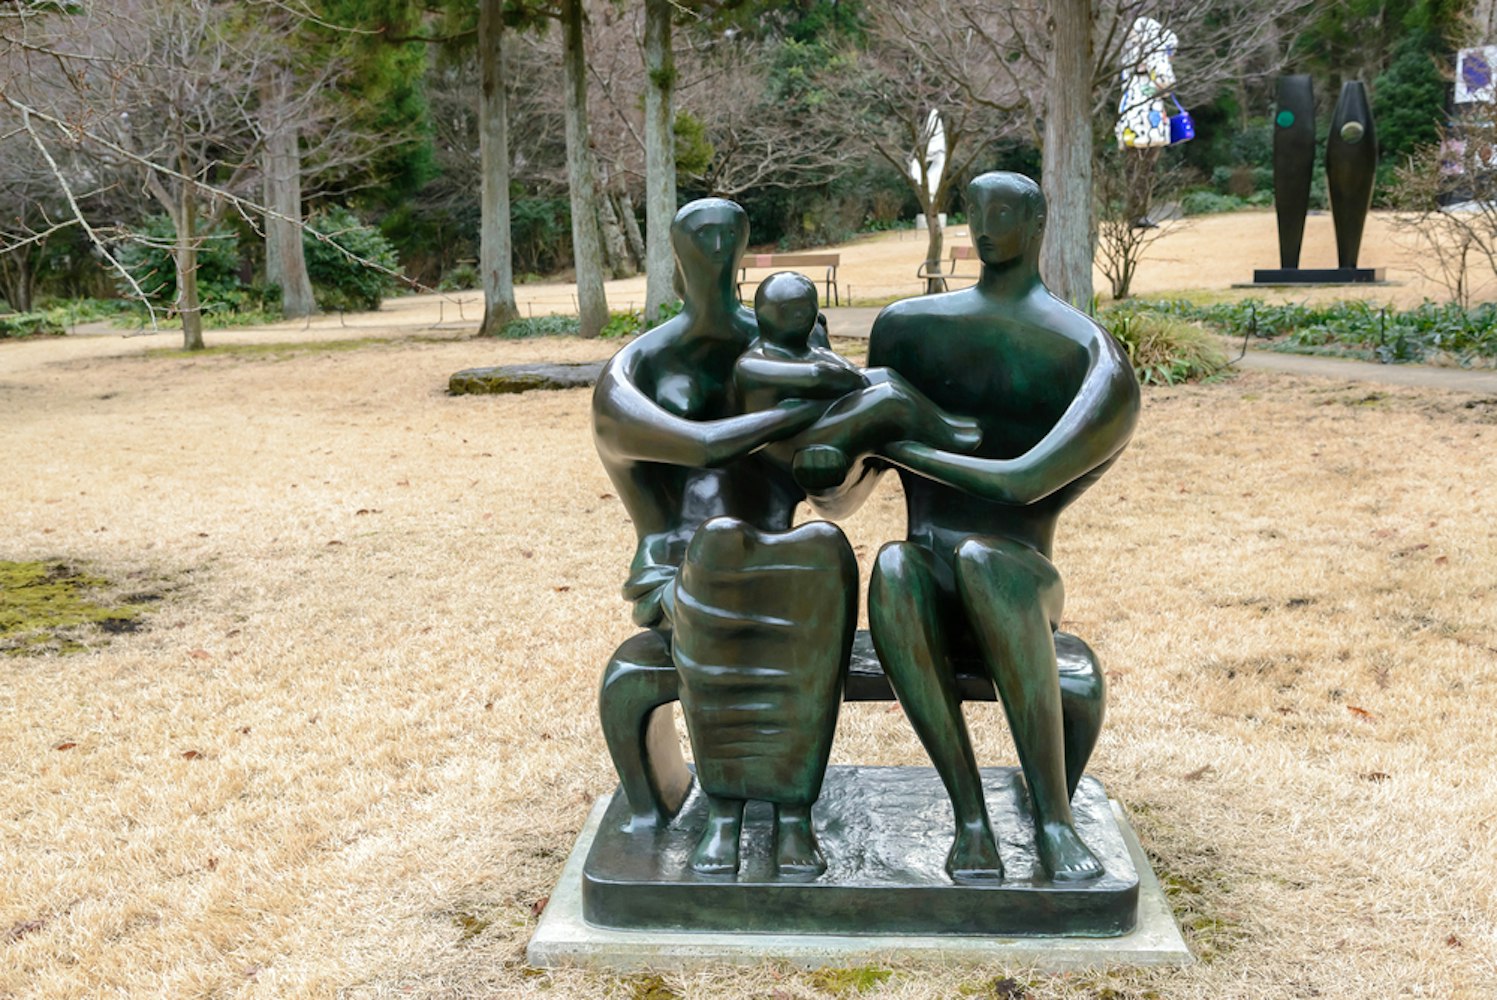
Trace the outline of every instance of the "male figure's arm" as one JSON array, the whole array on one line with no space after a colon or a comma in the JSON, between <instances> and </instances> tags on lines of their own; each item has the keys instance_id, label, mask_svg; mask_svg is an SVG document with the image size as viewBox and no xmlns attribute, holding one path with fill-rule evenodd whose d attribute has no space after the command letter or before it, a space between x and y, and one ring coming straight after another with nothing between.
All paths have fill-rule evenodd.
<instances>
[{"instance_id":1,"label":"male figure's arm","mask_svg":"<svg viewBox=\"0 0 1497 1000\"><path fill-rule=\"evenodd\" d=\"M940 450L918 442L902 441L886 446L881 453L892 463L978 497L1012 505L1027 505L1037 502L1090 473L1120 452L1132 435L1141 402L1138 384L1130 363L1109 336L1086 320L1095 330L1088 347L1090 360L1083 384L1056 424L1026 453L1011 459L987 459Z\"/></svg>"}]
</instances>

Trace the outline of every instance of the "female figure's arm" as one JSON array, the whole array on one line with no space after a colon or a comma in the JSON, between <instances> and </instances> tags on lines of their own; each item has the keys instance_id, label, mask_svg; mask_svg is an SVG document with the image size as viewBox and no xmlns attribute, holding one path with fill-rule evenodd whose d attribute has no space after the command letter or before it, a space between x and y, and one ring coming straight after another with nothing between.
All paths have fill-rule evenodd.
<instances>
[{"instance_id":1,"label":"female figure's arm","mask_svg":"<svg viewBox=\"0 0 1497 1000\"><path fill-rule=\"evenodd\" d=\"M600 451L616 461L643 461L697 468L717 467L752 452L765 445L791 436L811 425L825 408L823 403L792 398L760 412L702 421L683 418L667 411L642 391L634 381L631 360L620 355L606 367L594 391L594 433Z\"/></svg>"}]
</instances>

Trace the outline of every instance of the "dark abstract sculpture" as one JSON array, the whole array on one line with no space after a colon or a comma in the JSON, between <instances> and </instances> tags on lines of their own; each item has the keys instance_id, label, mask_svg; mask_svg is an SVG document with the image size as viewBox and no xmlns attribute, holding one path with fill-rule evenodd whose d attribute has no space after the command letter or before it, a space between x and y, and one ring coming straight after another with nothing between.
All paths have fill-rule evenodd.
<instances>
[{"instance_id":1,"label":"dark abstract sculpture","mask_svg":"<svg viewBox=\"0 0 1497 1000\"><path fill-rule=\"evenodd\" d=\"M593 396L598 453L636 527L637 545L623 593L644 631L619 647L603 676L602 725L621 783L583 870L584 913L607 926L807 930L1116 934L1131 927L1138 883L1099 786L1081 775L1102 723L1102 675L1084 642L1057 631L1063 592L1050 556L1058 514L1116 461L1138 417L1139 390L1128 360L1102 328L1046 291L1036 269L1046 210L1037 185L1018 174L985 174L970 185L968 206L983 275L972 289L897 303L879 315L863 372L820 345L814 286L795 275L778 274L762 284L753 315L738 303L733 277L748 234L739 206L712 198L683 207L671 229L685 303L682 313L624 347L605 368ZM891 685L935 764L938 778L920 769L826 768L841 699L889 698ZM897 466L908 498L908 540L888 543L877 557L870 596L872 647L856 626L857 565L842 531L824 520L791 528L800 500L833 517L855 510L882 472ZM1000 699L1018 747L1023 772L979 772L961 713L961 698ZM931 859L924 852L941 784L954 812L955 843ZM680 699L697 767L687 771L670 720L670 702ZM751 802L769 803L770 833L754 817Z\"/></svg>"},{"instance_id":2,"label":"dark abstract sculpture","mask_svg":"<svg viewBox=\"0 0 1497 1000\"><path fill-rule=\"evenodd\" d=\"M1334 222L1339 268L1356 269L1366 217L1370 208L1378 156L1378 150L1370 107L1364 86L1359 80L1344 83L1332 120L1326 153L1326 166L1328 193Z\"/></svg>"},{"instance_id":3,"label":"dark abstract sculpture","mask_svg":"<svg viewBox=\"0 0 1497 1000\"><path fill-rule=\"evenodd\" d=\"M1375 178L1377 152L1371 113L1362 82L1345 82L1333 118L1325 158L1328 191L1338 250L1337 268L1301 268L1299 264L1313 171L1315 131L1312 81L1306 74L1279 77L1274 138L1274 170L1275 204L1279 230L1280 268L1255 270L1255 284L1329 284L1382 282L1384 270L1357 267L1357 260Z\"/></svg>"},{"instance_id":4,"label":"dark abstract sculpture","mask_svg":"<svg viewBox=\"0 0 1497 1000\"><path fill-rule=\"evenodd\" d=\"M1274 197L1278 228L1281 269L1298 269L1309 202L1315 157L1315 113L1312 78L1306 74L1280 76L1277 82L1277 111L1274 119L1273 160Z\"/></svg>"}]
</instances>

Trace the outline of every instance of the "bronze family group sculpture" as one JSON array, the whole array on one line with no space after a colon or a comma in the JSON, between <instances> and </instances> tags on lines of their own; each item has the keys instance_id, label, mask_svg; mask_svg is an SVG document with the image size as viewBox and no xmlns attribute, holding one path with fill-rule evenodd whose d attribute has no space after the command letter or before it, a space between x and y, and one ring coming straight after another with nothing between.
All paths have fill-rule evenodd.
<instances>
[{"instance_id":1,"label":"bronze family group sculpture","mask_svg":"<svg viewBox=\"0 0 1497 1000\"><path fill-rule=\"evenodd\" d=\"M618 803L592 853L585 887L592 919L694 928L704 919L690 887L755 882L770 894L744 904L736 926L776 927L760 907L819 913L817 897L774 894L797 885L843 881L864 885L866 856L887 851L882 869L931 882L895 845L858 842L895 820L845 782L817 809L841 701L854 696L848 662L882 671L929 756L951 809L937 881L949 887L1087 888L1116 875L1080 833L1071 806L1102 720L1103 677L1085 644L1058 630L1065 592L1051 556L1058 515L1118 459L1138 419L1139 388L1128 359L1102 327L1046 290L1037 267L1046 211L1039 187L1023 175L990 172L967 188L968 225L983 269L971 289L895 302L878 315L863 370L829 350L813 284L786 271L760 284L752 312L739 302L734 280L748 237L745 212L730 200L704 199L683 207L671 226L683 311L621 349L603 371L593 401L598 453L636 528L638 542L623 591L643 632L625 642L605 671L601 704L604 730L622 785ZM850 516L891 468L900 475L907 506L907 537L884 544L872 565L868 609L873 652L857 631L858 565L843 532L827 520L793 525L801 501L829 519ZM1032 829L994 831L990 802L962 713L963 685L997 692L1022 763L1009 820ZM1032 853L1033 871L1005 872L1002 844L1020 838ZM680 700L695 765L694 779L683 763L669 711ZM1105 933L1126 929L1123 917L1101 928L1062 915L1052 929ZM751 802L769 803L765 834L749 834L744 809ZM1040 909L1051 916L1073 905L1065 894ZM933 811L902 798L886 810Z\"/></svg>"}]
</instances>

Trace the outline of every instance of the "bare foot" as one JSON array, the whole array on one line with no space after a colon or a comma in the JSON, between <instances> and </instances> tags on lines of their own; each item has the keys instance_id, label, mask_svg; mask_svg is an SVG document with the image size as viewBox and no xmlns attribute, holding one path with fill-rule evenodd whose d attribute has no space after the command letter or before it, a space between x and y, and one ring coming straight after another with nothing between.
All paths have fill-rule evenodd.
<instances>
[{"instance_id":1,"label":"bare foot","mask_svg":"<svg viewBox=\"0 0 1497 1000\"><path fill-rule=\"evenodd\" d=\"M987 881L1002 880L1003 868L992 832L985 822L958 825L956 836L946 862L946 870L954 881Z\"/></svg>"},{"instance_id":2,"label":"bare foot","mask_svg":"<svg viewBox=\"0 0 1497 1000\"><path fill-rule=\"evenodd\" d=\"M797 483L807 492L830 489L841 483L850 469L850 462L843 450L831 445L812 445L796 451L792 463L792 472Z\"/></svg>"},{"instance_id":3,"label":"bare foot","mask_svg":"<svg viewBox=\"0 0 1497 1000\"><path fill-rule=\"evenodd\" d=\"M1073 827L1063 823L1045 823L1038 826L1036 833L1036 844L1042 865L1053 880L1060 882L1084 881L1100 877L1106 870L1081 839Z\"/></svg>"},{"instance_id":4,"label":"bare foot","mask_svg":"<svg viewBox=\"0 0 1497 1000\"><path fill-rule=\"evenodd\" d=\"M702 875L722 875L735 874L739 867L739 844L744 804L742 801L710 799L707 824L690 858L689 865L692 870Z\"/></svg>"},{"instance_id":5,"label":"bare foot","mask_svg":"<svg viewBox=\"0 0 1497 1000\"><path fill-rule=\"evenodd\" d=\"M826 870L826 863L817 843L811 821L809 808L780 806L776 811L775 839L776 847L776 863L779 874L786 876L818 876Z\"/></svg>"}]
</instances>

